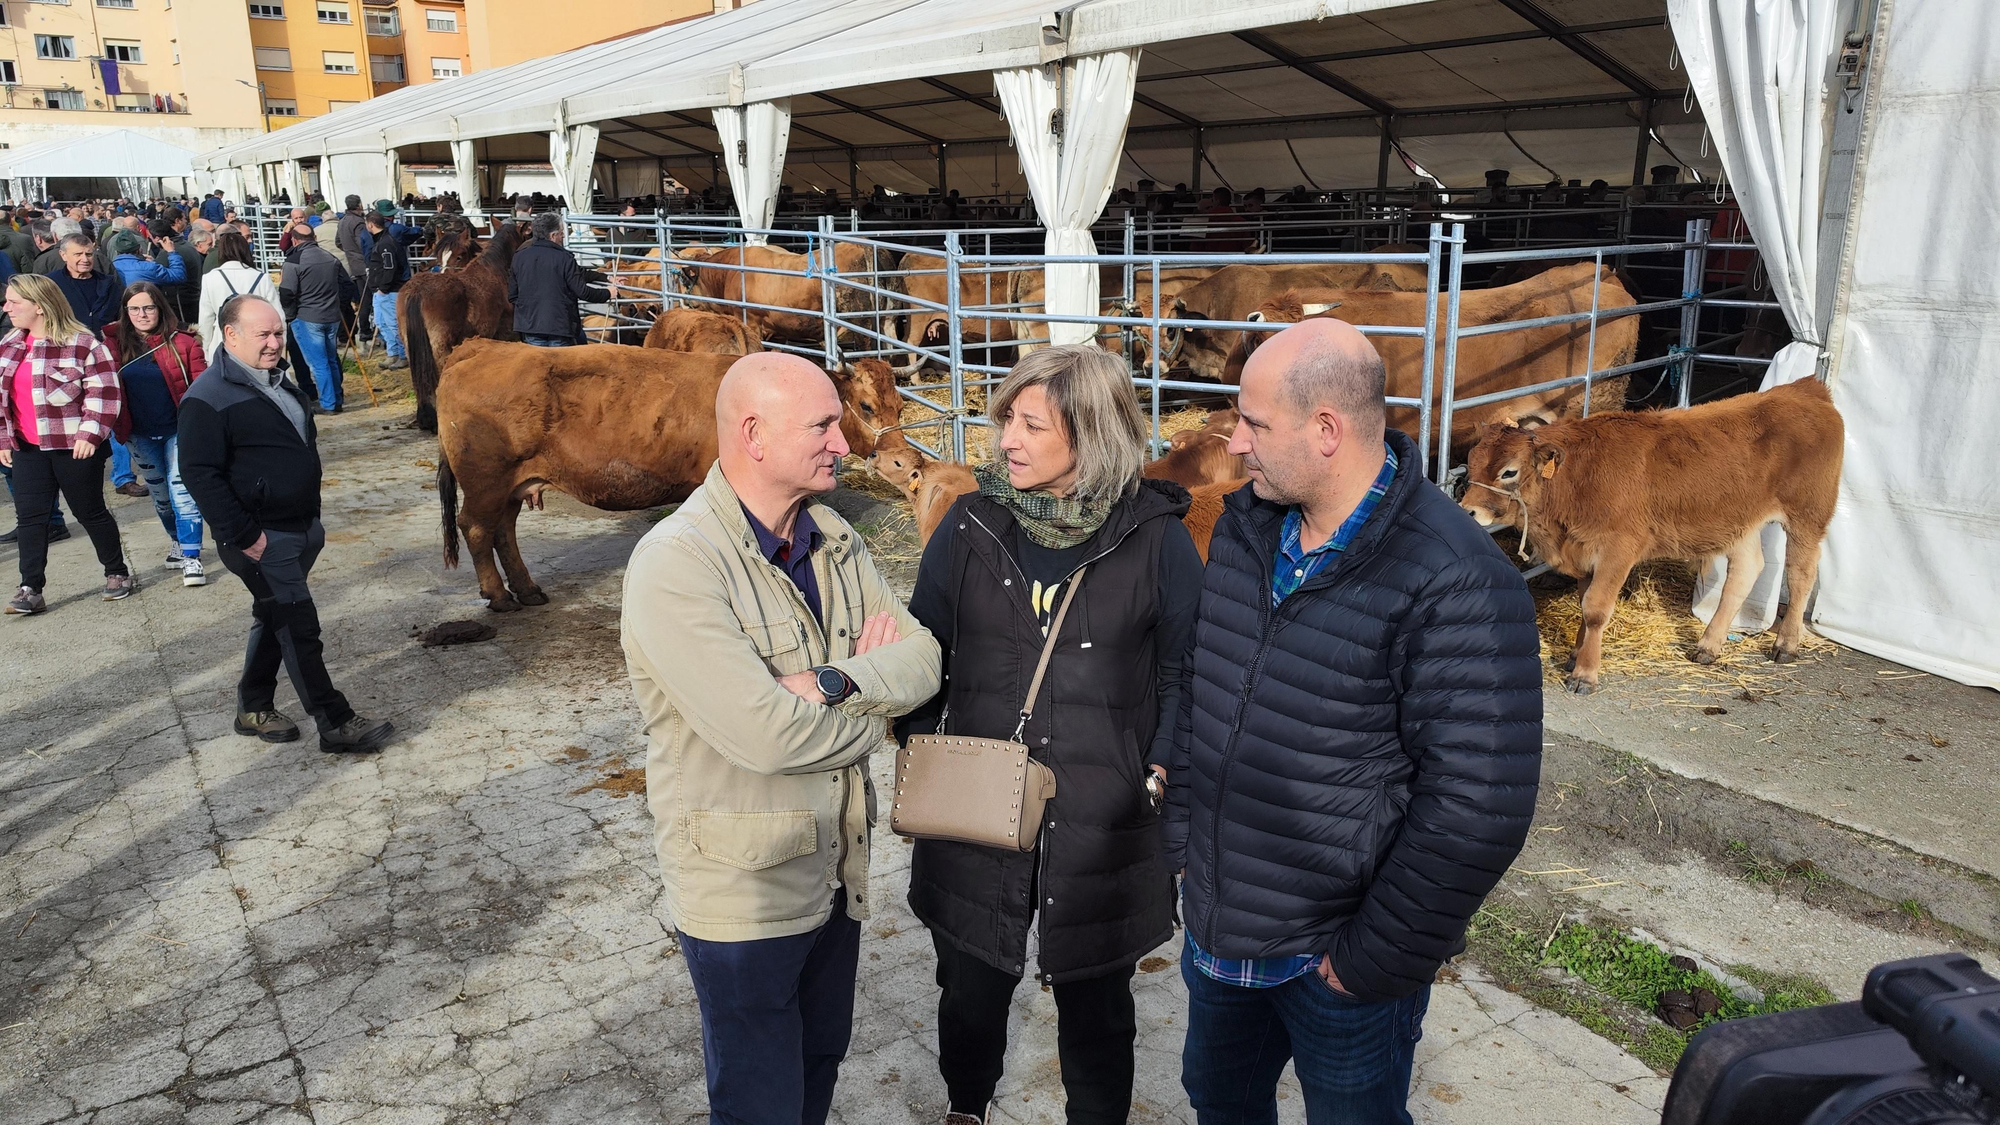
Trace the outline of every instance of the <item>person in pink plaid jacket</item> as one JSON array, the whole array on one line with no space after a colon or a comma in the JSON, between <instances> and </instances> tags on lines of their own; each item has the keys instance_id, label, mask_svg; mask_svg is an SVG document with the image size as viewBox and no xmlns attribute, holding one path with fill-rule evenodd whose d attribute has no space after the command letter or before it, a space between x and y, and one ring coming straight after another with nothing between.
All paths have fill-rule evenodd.
<instances>
[{"instance_id":1,"label":"person in pink plaid jacket","mask_svg":"<svg viewBox=\"0 0 2000 1125\"><path fill-rule=\"evenodd\" d=\"M122 407L122 389L111 350L79 323L58 287L45 276L19 273L6 282L4 310L16 328L0 340L0 464L11 469L18 526L20 586L4 612L25 615L43 612L49 520L58 491L88 533L106 576L103 596L107 601L129 597L136 587L124 558L119 530L103 501L104 475L110 440Z\"/></svg>"}]
</instances>

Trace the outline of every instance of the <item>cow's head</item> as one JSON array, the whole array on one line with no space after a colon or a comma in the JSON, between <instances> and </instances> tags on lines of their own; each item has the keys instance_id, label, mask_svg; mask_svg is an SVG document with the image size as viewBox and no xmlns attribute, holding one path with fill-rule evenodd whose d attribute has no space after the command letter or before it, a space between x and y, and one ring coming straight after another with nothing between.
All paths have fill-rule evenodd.
<instances>
[{"instance_id":1,"label":"cow's head","mask_svg":"<svg viewBox=\"0 0 2000 1125\"><path fill-rule=\"evenodd\" d=\"M1528 509L1535 504L1545 484L1559 473L1564 457L1562 448L1538 438L1533 429L1507 424L1483 424L1475 429L1475 444L1468 455L1466 488L1460 504L1483 527L1507 526L1524 528Z\"/></svg>"},{"instance_id":2,"label":"cow's head","mask_svg":"<svg viewBox=\"0 0 2000 1125\"><path fill-rule=\"evenodd\" d=\"M1245 316L1246 321L1263 324L1284 325L1296 324L1306 319L1328 316L1344 302L1338 300L1326 301L1307 301L1298 291L1290 290L1263 303L1260 307ZM1244 360L1272 335L1273 331L1246 330L1240 333L1237 346L1241 353L1238 363Z\"/></svg>"},{"instance_id":3,"label":"cow's head","mask_svg":"<svg viewBox=\"0 0 2000 1125\"><path fill-rule=\"evenodd\" d=\"M875 453L867 459L872 470L885 481L914 498L921 486L927 459L911 445L887 445L889 435L885 434Z\"/></svg>"},{"instance_id":4,"label":"cow's head","mask_svg":"<svg viewBox=\"0 0 2000 1125\"><path fill-rule=\"evenodd\" d=\"M843 402L842 429L854 454L864 458L874 454L878 447L906 444L900 430L900 401L892 368L880 359L864 358L829 374Z\"/></svg>"}]
</instances>

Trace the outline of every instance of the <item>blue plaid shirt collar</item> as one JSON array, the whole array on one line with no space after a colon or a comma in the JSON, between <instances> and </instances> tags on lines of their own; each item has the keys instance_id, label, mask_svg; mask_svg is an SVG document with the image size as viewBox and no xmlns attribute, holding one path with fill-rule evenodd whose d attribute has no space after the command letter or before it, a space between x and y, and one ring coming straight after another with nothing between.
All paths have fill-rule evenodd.
<instances>
[{"instance_id":1,"label":"blue plaid shirt collar","mask_svg":"<svg viewBox=\"0 0 2000 1125\"><path fill-rule=\"evenodd\" d=\"M1303 549L1301 539L1304 518L1296 505L1288 510L1283 523L1279 547L1273 563L1272 584L1272 599L1274 607L1324 568L1333 557L1346 549L1370 517L1391 484L1398 469L1398 458L1394 450L1385 444L1385 459L1378 475L1352 513L1326 542L1308 552Z\"/></svg>"}]
</instances>

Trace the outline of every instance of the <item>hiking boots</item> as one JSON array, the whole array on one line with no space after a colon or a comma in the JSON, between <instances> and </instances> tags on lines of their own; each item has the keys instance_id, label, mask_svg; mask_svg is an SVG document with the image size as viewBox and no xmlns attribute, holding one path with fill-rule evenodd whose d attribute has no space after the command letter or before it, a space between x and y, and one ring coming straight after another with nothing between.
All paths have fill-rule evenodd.
<instances>
[{"instance_id":1,"label":"hiking boots","mask_svg":"<svg viewBox=\"0 0 2000 1125\"><path fill-rule=\"evenodd\" d=\"M24 586L19 588L15 596L6 603L4 613L11 615L29 615L38 614L45 611L46 605L44 598L39 592Z\"/></svg>"},{"instance_id":2,"label":"hiking boots","mask_svg":"<svg viewBox=\"0 0 2000 1125\"><path fill-rule=\"evenodd\" d=\"M321 729L320 749L325 753L371 753L377 751L394 733L393 723L388 720L372 720L356 715L338 727Z\"/></svg>"},{"instance_id":3,"label":"hiking boots","mask_svg":"<svg viewBox=\"0 0 2000 1125\"><path fill-rule=\"evenodd\" d=\"M136 581L132 575L111 575L106 577L103 595L105 601L120 600L131 596L136 590Z\"/></svg>"},{"instance_id":4,"label":"hiking boots","mask_svg":"<svg viewBox=\"0 0 2000 1125\"><path fill-rule=\"evenodd\" d=\"M299 737L299 729L295 723L282 713L274 710L262 710L254 712L240 712L236 715L233 726L235 733L246 736L255 736L266 742L278 743L294 741Z\"/></svg>"}]
</instances>

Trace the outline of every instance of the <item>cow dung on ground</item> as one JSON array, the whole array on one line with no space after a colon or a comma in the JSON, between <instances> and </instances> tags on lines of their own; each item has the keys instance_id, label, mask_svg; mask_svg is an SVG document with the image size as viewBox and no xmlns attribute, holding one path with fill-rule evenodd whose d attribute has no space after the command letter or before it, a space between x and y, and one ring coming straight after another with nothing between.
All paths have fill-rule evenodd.
<instances>
[{"instance_id":1,"label":"cow dung on ground","mask_svg":"<svg viewBox=\"0 0 2000 1125\"><path fill-rule=\"evenodd\" d=\"M440 623L415 634L422 647L438 647L473 643L492 639L498 632L490 625L470 620L457 620Z\"/></svg>"}]
</instances>

